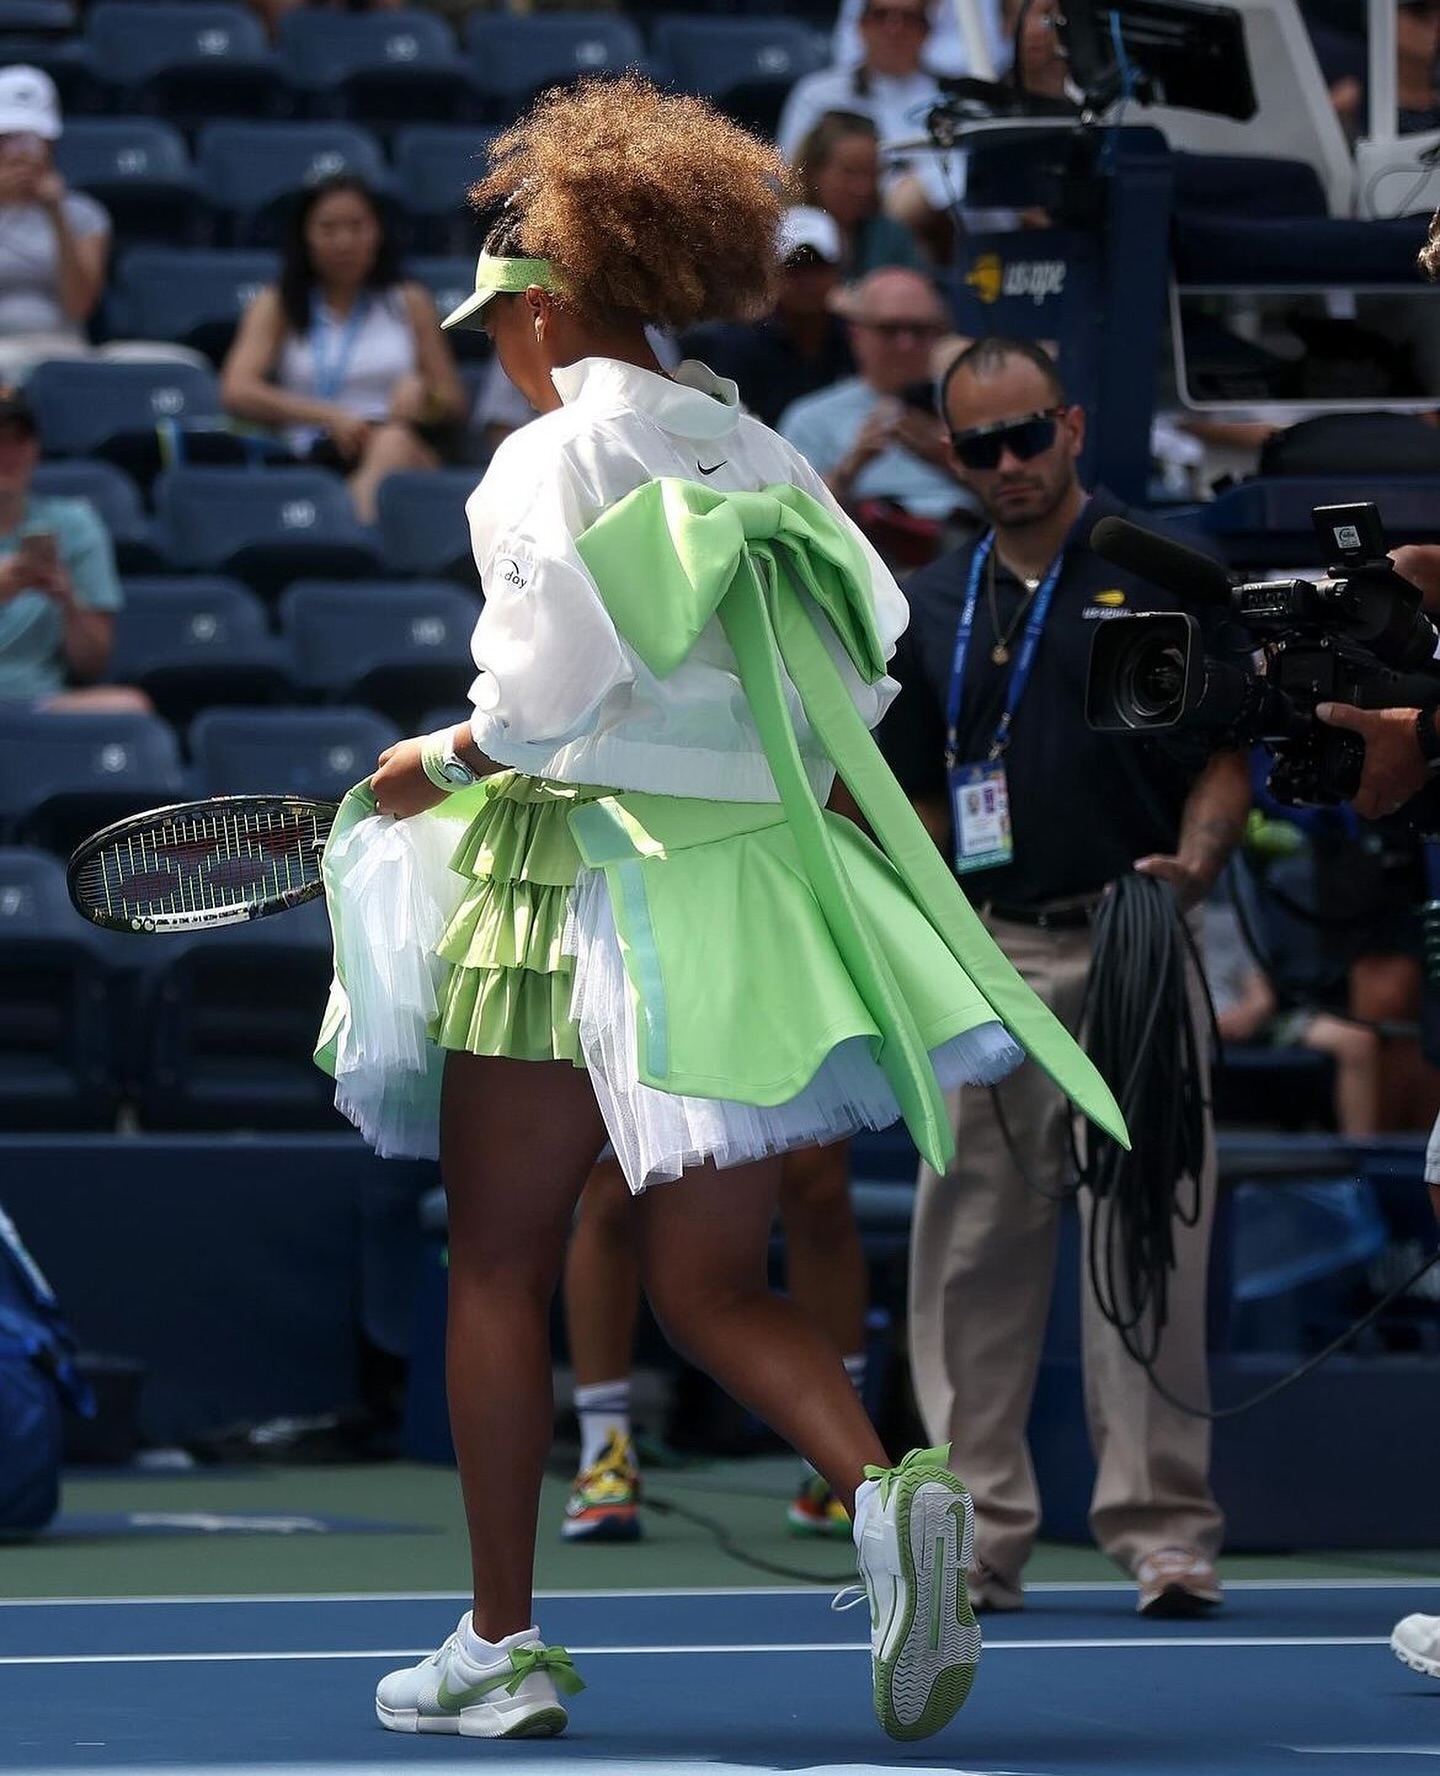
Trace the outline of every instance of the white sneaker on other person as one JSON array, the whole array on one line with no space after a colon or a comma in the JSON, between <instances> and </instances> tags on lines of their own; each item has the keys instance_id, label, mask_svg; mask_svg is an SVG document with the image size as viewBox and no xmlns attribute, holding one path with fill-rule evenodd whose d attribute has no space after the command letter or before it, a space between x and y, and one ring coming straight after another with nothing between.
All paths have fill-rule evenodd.
<instances>
[{"instance_id":1,"label":"white sneaker on other person","mask_svg":"<svg viewBox=\"0 0 1440 1776\"><path fill-rule=\"evenodd\" d=\"M584 1687L565 1648L544 1646L534 1626L495 1643L495 1659L479 1664L464 1650L468 1613L445 1643L419 1665L386 1675L376 1689L376 1712L381 1725L391 1731L448 1734L486 1738L558 1736L569 1722L558 1692L573 1694Z\"/></svg>"},{"instance_id":2,"label":"white sneaker on other person","mask_svg":"<svg viewBox=\"0 0 1440 1776\"><path fill-rule=\"evenodd\" d=\"M1390 1643L1392 1651L1407 1666L1433 1679L1440 1679L1440 1617L1416 1613L1402 1619L1393 1630Z\"/></svg>"}]
</instances>

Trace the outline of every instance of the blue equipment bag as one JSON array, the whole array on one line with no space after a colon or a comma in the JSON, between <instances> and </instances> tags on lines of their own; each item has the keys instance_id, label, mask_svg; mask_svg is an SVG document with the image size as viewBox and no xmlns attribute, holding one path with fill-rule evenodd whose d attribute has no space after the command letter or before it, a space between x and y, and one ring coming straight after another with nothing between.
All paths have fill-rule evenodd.
<instances>
[{"instance_id":1,"label":"blue equipment bag","mask_svg":"<svg viewBox=\"0 0 1440 1776\"><path fill-rule=\"evenodd\" d=\"M89 1387L75 1366L76 1339L60 1312L54 1292L19 1237L9 1217L0 1208L0 1539L40 1532L58 1511L63 1437L62 1408L67 1405L89 1418L97 1410Z\"/></svg>"}]
</instances>

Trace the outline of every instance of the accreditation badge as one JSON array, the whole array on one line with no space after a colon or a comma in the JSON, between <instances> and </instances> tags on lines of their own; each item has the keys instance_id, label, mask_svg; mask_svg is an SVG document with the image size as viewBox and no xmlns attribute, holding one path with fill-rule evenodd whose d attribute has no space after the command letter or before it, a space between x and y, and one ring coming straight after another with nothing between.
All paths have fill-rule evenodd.
<instances>
[{"instance_id":1,"label":"accreditation badge","mask_svg":"<svg viewBox=\"0 0 1440 1776\"><path fill-rule=\"evenodd\" d=\"M1009 865L1014 859L1007 782L1003 765L999 759L953 767L950 776L955 853L954 868L960 873Z\"/></svg>"}]
</instances>

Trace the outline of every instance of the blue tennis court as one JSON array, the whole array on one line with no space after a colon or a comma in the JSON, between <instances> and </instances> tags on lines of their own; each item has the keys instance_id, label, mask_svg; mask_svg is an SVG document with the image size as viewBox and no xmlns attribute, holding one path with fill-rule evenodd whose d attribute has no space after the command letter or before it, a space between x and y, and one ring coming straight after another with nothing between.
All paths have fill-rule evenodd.
<instances>
[{"instance_id":1,"label":"blue tennis court","mask_svg":"<svg viewBox=\"0 0 1440 1776\"><path fill-rule=\"evenodd\" d=\"M1436 1585L1419 1582L1240 1582L1228 1586L1226 1608L1208 1623L1143 1623L1133 1613L1133 1588L1117 1584L1033 1586L1023 1615L986 1619L986 1650L971 1702L943 1734L913 1747L891 1745L870 1715L866 1609L837 1614L819 1589L661 1591L546 1595L538 1612L547 1640L568 1645L590 1687L572 1703L571 1731L561 1740L508 1743L385 1734L373 1721L371 1690L382 1672L430 1652L465 1607L459 1595L0 1601L0 1768L41 1772L203 1770L207 1776L323 1772L355 1776L408 1764L475 1763L542 1776L583 1763L670 1776L801 1770L820 1776L985 1772L987 1776L1153 1776L1177 1770L1243 1776L1415 1771L1417 1759L1440 1759L1440 1687L1395 1662L1385 1643L1398 1616L1436 1606Z\"/></svg>"}]
</instances>

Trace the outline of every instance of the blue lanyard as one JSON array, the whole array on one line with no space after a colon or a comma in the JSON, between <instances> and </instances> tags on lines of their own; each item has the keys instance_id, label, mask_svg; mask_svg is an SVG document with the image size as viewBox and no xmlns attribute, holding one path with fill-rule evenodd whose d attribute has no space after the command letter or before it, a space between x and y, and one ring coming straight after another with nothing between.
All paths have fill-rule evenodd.
<instances>
[{"instance_id":1,"label":"blue lanyard","mask_svg":"<svg viewBox=\"0 0 1440 1776\"><path fill-rule=\"evenodd\" d=\"M323 400L334 400L341 390L360 332L369 316L370 296L364 295L357 299L343 324L337 324L324 317L317 304L309 335L316 395ZM322 350L322 341L333 341L333 349Z\"/></svg>"},{"instance_id":2,"label":"blue lanyard","mask_svg":"<svg viewBox=\"0 0 1440 1776\"><path fill-rule=\"evenodd\" d=\"M999 759L1008 745L1014 716L1024 693L1053 593L1064 564L1063 545L1035 593L1019 650L1008 683L1003 709L986 757L991 761ZM982 579L994 545L993 529L979 543L972 559L966 597L957 633L947 701L946 763L951 770L958 764L958 728L965 666L974 626Z\"/></svg>"}]
</instances>

